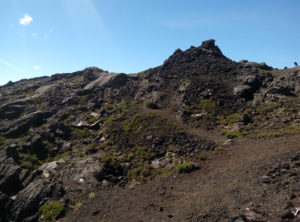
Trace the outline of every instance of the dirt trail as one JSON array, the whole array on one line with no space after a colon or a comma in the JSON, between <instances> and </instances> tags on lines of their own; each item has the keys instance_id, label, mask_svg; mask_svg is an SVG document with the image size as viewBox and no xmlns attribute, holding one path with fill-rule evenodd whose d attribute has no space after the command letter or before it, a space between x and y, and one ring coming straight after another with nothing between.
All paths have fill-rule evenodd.
<instances>
[{"instance_id":1,"label":"dirt trail","mask_svg":"<svg viewBox=\"0 0 300 222\"><path fill-rule=\"evenodd\" d=\"M174 177L163 178L159 178L144 184L138 185L132 188L117 188L113 189L107 188L96 193L96 199L87 201L81 208L70 216L68 221L146 221L188 221L192 222L197 221L230 221L229 217L237 215L248 207L255 206L259 206L265 210L277 211L273 209L281 209L285 207L288 194L284 189L275 188L270 185L264 185L259 182L259 178L265 174L269 168L283 161L285 155L292 152L300 151L300 135L293 136L259 140L249 139L240 140L232 146L227 148L220 153L211 155L202 169L189 174L178 175ZM279 221L278 218L273 217L270 221Z\"/></svg>"},{"instance_id":2,"label":"dirt trail","mask_svg":"<svg viewBox=\"0 0 300 222\"><path fill-rule=\"evenodd\" d=\"M156 114L171 121L176 123L182 128L187 132L192 135L194 135L200 137L205 137L217 143L221 143L225 141L226 139L226 137L225 136L221 134L220 130L216 129L212 130L207 130L199 128L194 128L184 123L176 117L176 114L166 109L153 109L143 108L144 111Z\"/></svg>"}]
</instances>

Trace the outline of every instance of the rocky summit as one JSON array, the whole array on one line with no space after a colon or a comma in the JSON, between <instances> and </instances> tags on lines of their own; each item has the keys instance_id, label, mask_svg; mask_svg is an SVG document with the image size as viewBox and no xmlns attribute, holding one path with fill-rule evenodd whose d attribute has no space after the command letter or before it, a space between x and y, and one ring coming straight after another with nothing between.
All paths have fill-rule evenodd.
<instances>
[{"instance_id":1,"label":"rocky summit","mask_svg":"<svg viewBox=\"0 0 300 222\"><path fill-rule=\"evenodd\" d=\"M90 67L81 71L10 82L0 88L0 221L4 222L101 221L230 221L234 222L259 221L299 221L300 199L300 98L300 67L285 69L275 69L263 63L245 61L235 62L224 56L213 40L207 40L199 47L192 47L185 51L178 49L160 66L135 74L111 73L95 67Z\"/></svg>"}]
</instances>

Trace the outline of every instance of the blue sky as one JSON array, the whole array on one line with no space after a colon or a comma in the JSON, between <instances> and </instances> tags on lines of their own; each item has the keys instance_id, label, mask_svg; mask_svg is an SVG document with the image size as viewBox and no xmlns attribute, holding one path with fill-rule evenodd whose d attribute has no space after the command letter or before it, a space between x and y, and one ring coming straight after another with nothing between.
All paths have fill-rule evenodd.
<instances>
[{"instance_id":1,"label":"blue sky","mask_svg":"<svg viewBox=\"0 0 300 222\"><path fill-rule=\"evenodd\" d=\"M203 40L213 38L226 56L236 61L243 59L260 62L265 62L277 68L292 67L294 61L300 62L300 1L295 0L173 0L0 0L0 84L4 84L10 80L15 81L20 79L60 73L77 71L89 66L96 66L105 70L116 72L134 73L162 64L164 60L178 48L187 49L192 45L199 46Z\"/></svg>"}]
</instances>

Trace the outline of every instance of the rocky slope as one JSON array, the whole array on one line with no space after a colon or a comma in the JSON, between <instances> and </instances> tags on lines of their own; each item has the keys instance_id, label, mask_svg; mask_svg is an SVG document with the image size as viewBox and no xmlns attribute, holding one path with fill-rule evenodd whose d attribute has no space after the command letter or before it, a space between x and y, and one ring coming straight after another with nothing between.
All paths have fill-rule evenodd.
<instances>
[{"instance_id":1,"label":"rocky slope","mask_svg":"<svg viewBox=\"0 0 300 222\"><path fill-rule=\"evenodd\" d=\"M298 199L297 181L300 175L297 150L297 143L300 130L300 67L278 70L261 63L243 61L235 62L224 56L213 40L207 40L199 47L192 47L184 52L178 49L161 66L136 74L110 73L94 67L70 74L61 74L10 83L0 87L0 221L54 221L59 217L63 221L93 221L268 221L296 220ZM210 193L217 183L216 192L222 190L216 178L220 178L228 188L224 190L223 201ZM174 182L174 189L169 196L163 194L156 198L155 187L171 187ZM285 149L271 144L275 137L288 138ZM202 210L203 204L195 199L198 195L212 200L211 206ZM224 165L235 162L239 164L228 164L228 178L217 172L219 164ZM209 193L196 191L190 187L198 183L203 185ZM230 189L242 190L250 195L231 196ZM251 185L230 182L240 178L247 180ZM241 163L239 154L245 152L250 158ZM263 175L258 170L258 166L271 169ZM188 199L182 199L180 203L171 198L182 198L183 191ZM259 150L255 147L260 143L267 145ZM180 208L183 203L190 207L184 211ZM165 206L156 205L155 200L162 202ZM272 197L266 200L267 189ZM213 205L217 202L223 203L222 207ZM144 193L149 188L149 195ZM195 209L194 203L200 204ZM235 154L231 156L232 149Z\"/></svg>"}]
</instances>

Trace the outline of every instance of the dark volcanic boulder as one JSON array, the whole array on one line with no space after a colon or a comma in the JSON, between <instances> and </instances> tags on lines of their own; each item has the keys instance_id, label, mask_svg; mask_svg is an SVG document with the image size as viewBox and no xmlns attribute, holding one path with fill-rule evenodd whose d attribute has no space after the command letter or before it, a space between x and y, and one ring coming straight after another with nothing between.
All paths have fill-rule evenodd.
<instances>
[{"instance_id":1,"label":"dark volcanic boulder","mask_svg":"<svg viewBox=\"0 0 300 222\"><path fill-rule=\"evenodd\" d=\"M6 216L6 211L11 208L12 201L9 196L4 193L0 191L0 204L1 202L0 207L0 221L6 221L8 220Z\"/></svg>"},{"instance_id":2,"label":"dark volcanic boulder","mask_svg":"<svg viewBox=\"0 0 300 222\"><path fill-rule=\"evenodd\" d=\"M248 85L237 85L239 86L235 86L233 90L233 95L237 97L245 98L246 99L251 99L253 96L254 91L252 87Z\"/></svg>"},{"instance_id":3,"label":"dark volcanic boulder","mask_svg":"<svg viewBox=\"0 0 300 222\"><path fill-rule=\"evenodd\" d=\"M16 147L13 146L3 149L0 153L0 221L34 221L37 215L38 210L41 204L49 198L60 198L63 194L62 185L57 181L51 181L42 179L38 176L42 171L34 171L32 172L27 169L24 169L17 164L14 158L16 157ZM26 220L24 219L28 217L31 219Z\"/></svg>"},{"instance_id":4,"label":"dark volcanic boulder","mask_svg":"<svg viewBox=\"0 0 300 222\"><path fill-rule=\"evenodd\" d=\"M280 94L289 96L290 95L299 94L300 90L300 70L296 70L296 71L289 73L283 74L279 76L272 82L268 85L267 90L268 93L276 94Z\"/></svg>"},{"instance_id":5,"label":"dark volcanic boulder","mask_svg":"<svg viewBox=\"0 0 300 222\"><path fill-rule=\"evenodd\" d=\"M37 179L31 183L17 194L10 210L10 216L12 220L18 222L24 221L25 218L32 218L26 221L34 221L38 217L38 213L39 207L49 198L59 199L64 193L61 183L57 182L52 182L45 180L41 179Z\"/></svg>"},{"instance_id":6,"label":"dark volcanic boulder","mask_svg":"<svg viewBox=\"0 0 300 222\"><path fill-rule=\"evenodd\" d=\"M0 191L1 191L8 195L13 195L17 193L20 190L24 188L24 184L26 180L29 176L30 174L29 170L21 168L15 161L14 158L14 153L16 153L16 149L12 147L8 147L0 152Z\"/></svg>"},{"instance_id":7,"label":"dark volcanic boulder","mask_svg":"<svg viewBox=\"0 0 300 222\"><path fill-rule=\"evenodd\" d=\"M5 104L0 107L0 119L14 119L19 117L20 115L24 110L24 106L27 101L29 101L26 99L22 99L24 100L20 100L8 103Z\"/></svg>"},{"instance_id":8,"label":"dark volcanic boulder","mask_svg":"<svg viewBox=\"0 0 300 222\"><path fill-rule=\"evenodd\" d=\"M74 186L80 185L81 184L85 184L85 186L95 187L99 185L100 185L100 181L104 179L105 175L102 164L100 162L97 158L87 158L89 159L79 161L73 164L72 164L71 168L67 171L62 173L61 179L62 179L65 185Z\"/></svg>"}]
</instances>

